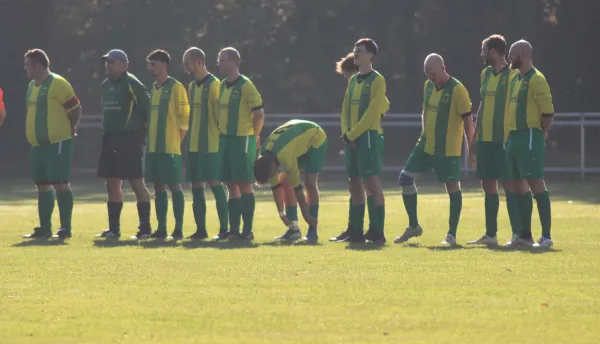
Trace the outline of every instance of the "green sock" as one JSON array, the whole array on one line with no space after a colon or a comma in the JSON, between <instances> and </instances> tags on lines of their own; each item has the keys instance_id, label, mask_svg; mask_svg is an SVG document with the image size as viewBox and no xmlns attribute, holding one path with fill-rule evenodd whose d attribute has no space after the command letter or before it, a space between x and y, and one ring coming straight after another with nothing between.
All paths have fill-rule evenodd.
<instances>
[{"instance_id":1,"label":"green sock","mask_svg":"<svg viewBox=\"0 0 600 344\"><path fill-rule=\"evenodd\" d=\"M411 194L407 194L403 193L402 196L404 204L407 214L409 218L409 226L412 228L416 228L419 224L417 214L417 193Z\"/></svg>"},{"instance_id":2,"label":"green sock","mask_svg":"<svg viewBox=\"0 0 600 344\"><path fill-rule=\"evenodd\" d=\"M206 231L206 202L205 197L204 188L192 188L193 202L193 209L194 217L197 229L197 231Z\"/></svg>"},{"instance_id":3,"label":"green sock","mask_svg":"<svg viewBox=\"0 0 600 344\"><path fill-rule=\"evenodd\" d=\"M72 191L69 188L69 190L57 193L56 197L59 209L61 228L71 231L71 222L74 203Z\"/></svg>"},{"instance_id":4,"label":"green sock","mask_svg":"<svg viewBox=\"0 0 600 344\"><path fill-rule=\"evenodd\" d=\"M316 205L309 205L309 214L316 219L318 219L319 211L319 204L314 204Z\"/></svg>"},{"instance_id":5,"label":"green sock","mask_svg":"<svg viewBox=\"0 0 600 344\"><path fill-rule=\"evenodd\" d=\"M351 228L352 226L352 222L353 218L352 213L352 195L349 200L348 211L348 227Z\"/></svg>"},{"instance_id":6,"label":"green sock","mask_svg":"<svg viewBox=\"0 0 600 344\"><path fill-rule=\"evenodd\" d=\"M230 198L228 202L229 214L230 231L236 233L240 233L241 215L241 198Z\"/></svg>"},{"instance_id":7,"label":"green sock","mask_svg":"<svg viewBox=\"0 0 600 344\"><path fill-rule=\"evenodd\" d=\"M248 194L243 194L241 198L241 205L242 205L241 209L243 221L243 234L252 232L253 226L253 221L255 209L255 196L253 192Z\"/></svg>"},{"instance_id":8,"label":"green sock","mask_svg":"<svg viewBox=\"0 0 600 344\"><path fill-rule=\"evenodd\" d=\"M293 205L295 206L286 206L285 211L286 217L287 217L289 221L298 221L298 209L297 205Z\"/></svg>"},{"instance_id":9,"label":"green sock","mask_svg":"<svg viewBox=\"0 0 600 344\"><path fill-rule=\"evenodd\" d=\"M166 223L167 219L168 207L168 194L166 190L164 191L155 191L155 210L158 224L157 231L162 232L166 232L167 230Z\"/></svg>"},{"instance_id":10,"label":"green sock","mask_svg":"<svg viewBox=\"0 0 600 344\"><path fill-rule=\"evenodd\" d=\"M352 228L351 228L353 232L359 234L357 233L363 234L364 230L364 222L365 208L365 204L354 204L356 205L352 205L351 210L352 217L351 218Z\"/></svg>"},{"instance_id":11,"label":"green sock","mask_svg":"<svg viewBox=\"0 0 600 344\"><path fill-rule=\"evenodd\" d=\"M538 211L542 228L542 235L544 238L551 239L551 203L548 191L546 189L543 193L535 195Z\"/></svg>"},{"instance_id":12,"label":"green sock","mask_svg":"<svg viewBox=\"0 0 600 344\"><path fill-rule=\"evenodd\" d=\"M385 220L385 207L386 206L383 205L379 206L374 206L373 213L374 211L376 222L375 227L374 227L380 234L384 234Z\"/></svg>"},{"instance_id":13,"label":"green sock","mask_svg":"<svg viewBox=\"0 0 600 344\"><path fill-rule=\"evenodd\" d=\"M519 203L519 210L521 222L521 238L526 239L532 239L531 224L531 220L533 204L531 192L526 192L528 193L518 195Z\"/></svg>"},{"instance_id":14,"label":"green sock","mask_svg":"<svg viewBox=\"0 0 600 344\"><path fill-rule=\"evenodd\" d=\"M521 220L519 206L518 195L513 193L506 193L506 202L512 233L515 234L520 235L521 229Z\"/></svg>"},{"instance_id":15,"label":"green sock","mask_svg":"<svg viewBox=\"0 0 600 344\"><path fill-rule=\"evenodd\" d=\"M486 236L491 237L495 237L497 233L498 226L497 225L497 219L499 207L499 196L496 192L496 194L486 194L485 199L485 210L486 232Z\"/></svg>"},{"instance_id":16,"label":"green sock","mask_svg":"<svg viewBox=\"0 0 600 344\"><path fill-rule=\"evenodd\" d=\"M369 230L370 228L374 228L377 226L376 219L375 220L376 215L374 212L375 205L373 196L368 196L367 199L367 211L369 219Z\"/></svg>"},{"instance_id":17,"label":"green sock","mask_svg":"<svg viewBox=\"0 0 600 344\"><path fill-rule=\"evenodd\" d=\"M217 211L219 219L220 225L220 233L227 232L228 228L229 211L228 208L227 196L223 185L217 185L211 187L211 189L215 198Z\"/></svg>"},{"instance_id":18,"label":"green sock","mask_svg":"<svg viewBox=\"0 0 600 344\"><path fill-rule=\"evenodd\" d=\"M462 194L461 189L457 191L449 194L450 200L450 207L449 226L449 230L448 234L453 235L456 239L456 234L461 212L462 208Z\"/></svg>"},{"instance_id":19,"label":"green sock","mask_svg":"<svg viewBox=\"0 0 600 344\"><path fill-rule=\"evenodd\" d=\"M38 210L40 225L41 230L45 231L50 232L52 228L52 214L54 209L55 203L55 197L54 190L51 190L47 192L38 192Z\"/></svg>"},{"instance_id":20,"label":"green sock","mask_svg":"<svg viewBox=\"0 0 600 344\"><path fill-rule=\"evenodd\" d=\"M175 231L183 231L183 225L184 213L185 203L183 190L179 189L172 192L173 211L175 220Z\"/></svg>"}]
</instances>

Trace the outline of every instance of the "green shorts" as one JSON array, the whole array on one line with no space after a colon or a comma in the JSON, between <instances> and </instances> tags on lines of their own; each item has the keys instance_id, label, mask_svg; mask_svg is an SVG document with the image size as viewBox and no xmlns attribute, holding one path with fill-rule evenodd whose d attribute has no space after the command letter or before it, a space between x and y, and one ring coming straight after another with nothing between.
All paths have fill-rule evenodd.
<instances>
[{"instance_id":1,"label":"green shorts","mask_svg":"<svg viewBox=\"0 0 600 344\"><path fill-rule=\"evenodd\" d=\"M148 182L170 185L181 184L181 155L165 153L146 153L145 170L145 180Z\"/></svg>"},{"instance_id":2,"label":"green shorts","mask_svg":"<svg viewBox=\"0 0 600 344\"><path fill-rule=\"evenodd\" d=\"M39 185L65 184L69 182L71 176L70 173L73 153L74 151L74 141L72 138L57 143L40 146L32 146L30 152L29 161L30 159L30 172L33 180Z\"/></svg>"},{"instance_id":3,"label":"green shorts","mask_svg":"<svg viewBox=\"0 0 600 344\"><path fill-rule=\"evenodd\" d=\"M222 167L220 180L225 182L242 183L254 183L254 163L257 157L256 140L256 136L221 136L219 144L222 149Z\"/></svg>"},{"instance_id":4,"label":"green shorts","mask_svg":"<svg viewBox=\"0 0 600 344\"><path fill-rule=\"evenodd\" d=\"M345 154L345 160L346 172L348 177L360 177L365 179L371 176L376 176L380 175L382 168L382 160L384 148L384 137L375 130L364 132L356 141L356 148L346 147Z\"/></svg>"},{"instance_id":5,"label":"green shorts","mask_svg":"<svg viewBox=\"0 0 600 344\"><path fill-rule=\"evenodd\" d=\"M437 177L439 182L445 183L458 182L460 181L460 156L441 156L428 154L424 150L424 143L418 143L412 151L408 159L404 168L404 171L414 173L428 173L433 169Z\"/></svg>"},{"instance_id":6,"label":"green shorts","mask_svg":"<svg viewBox=\"0 0 600 344\"><path fill-rule=\"evenodd\" d=\"M525 129L517 131L510 131L506 147L506 158L509 176L510 180L540 179L544 179L544 160L545 142L543 132L537 129Z\"/></svg>"},{"instance_id":7,"label":"green shorts","mask_svg":"<svg viewBox=\"0 0 600 344\"><path fill-rule=\"evenodd\" d=\"M324 161L326 156L327 148L327 139L319 147L315 147L311 148L303 155L298 158L298 163L299 169L303 171L308 174L316 174L320 172L323 166Z\"/></svg>"},{"instance_id":8,"label":"green shorts","mask_svg":"<svg viewBox=\"0 0 600 344\"><path fill-rule=\"evenodd\" d=\"M508 180L508 171L504 143L500 142L489 142L477 141L477 158L476 175L479 180Z\"/></svg>"},{"instance_id":9,"label":"green shorts","mask_svg":"<svg viewBox=\"0 0 600 344\"><path fill-rule=\"evenodd\" d=\"M222 164L222 156L221 152L211 153L188 152L186 162L186 173L187 181L192 182L198 182L219 181L220 175L220 171Z\"/></svg>"}]
</instances>

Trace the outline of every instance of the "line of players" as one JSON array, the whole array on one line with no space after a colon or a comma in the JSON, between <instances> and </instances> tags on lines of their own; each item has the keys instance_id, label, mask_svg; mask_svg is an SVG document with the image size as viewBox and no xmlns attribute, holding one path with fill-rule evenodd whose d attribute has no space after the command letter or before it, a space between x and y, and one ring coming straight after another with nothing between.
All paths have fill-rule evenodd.
<instances>
[{"instance_id":1,"label":"line of players","mask_svg":"<svg viewBox=\"0 0 600 344\"><path fill-rule=\"evenodd\" d=\"M183 56L184 69L195 78L187 88L167 74L171 59L167 51L157 50L147 56L148 68L155 80L150 92L127 70L129 61L123 50L113 50L103 56L108 77L102 85L103 125L104 132L98 174L107 180L109 228L98 237L120 237L120 215L123 205L122 180L128 180L136 195L140 226L134 239L167 238L168 189L171 191L175 228L171 235L172 239L183 239L184 196L181 187L182 154L186 154L187 180L192 183L193 209L197 229L190 239L207 239L205 185L209 185L215 197L220 226L216 240L236 238L253 241L253 220L255 205L253 183L270 184L279 214L288 229L278 240L299 240L298 209L309 226L305 240L316 242L319 207L318 175L326 155L327 137L319 124L295 119L274 130L261 145L260 136L264 120L261 95L251 81L239 73L240 55L234 48L225 48L218 55L218 70L227 77L220 81L206 69L204 51L190 47ZM485 193L486 234L470 244L497 244L498 180L503 183L513 235L507 245L552 246L550 234L550 199L543 180L544 145L554 112L549 87L543 75L532 65L532 46L526 41L517 41L509 48L510 68L505 58L507 46L503 37L494 34L483 41L481 51L486 67L481 74L481 97L477 125L474 131L469 93L456 78L449 76L441 55L431 54L424 61L424 71L427 77L424 87L422 133L398 179L410 226L394 241L399 244L423 233L417 215L417 192L415 181L420 174L434 170L440 182L445 183L450 199L449 230L442 244L454 245L463 201L459 179L462 139L466 135L471 165L476 168ZM341 115L341 136L346 145L345 155L350 194L348 229L329 241L384 244L385 202L380 180L384 139L380 122L389 108L385 78L371 66L379 48L372 39L362 39L355 43L353 52L338 63L338 71L348 79ZM32 146L30 158L32 176L37 186L40 224L27 238L52 236L51 219L56 191L62 225L55 236L61 239L71 238L71 219L73 200L69 182L73 142L81 112L81 106L70 84L49 70L50 62L43 50L35 49L25 54L25 69L32 80L27 93L27 137ZM542 237L534 243L531 231L532 191L535 196L542 225ZM150 222L150 194L143 180L154 183L157 230L152 234ZM370 221L368 231L364 232L365 207ZM221 180L227 184L228 198ZM305 172L302 184L301 171Z\"/></svg>"}]
</instances>

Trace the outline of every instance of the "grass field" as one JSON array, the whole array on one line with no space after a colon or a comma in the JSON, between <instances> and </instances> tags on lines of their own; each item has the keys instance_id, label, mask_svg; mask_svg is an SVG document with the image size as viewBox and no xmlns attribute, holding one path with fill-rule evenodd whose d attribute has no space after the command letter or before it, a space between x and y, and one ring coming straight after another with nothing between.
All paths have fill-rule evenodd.
<instances>
[{"instance_id":1,"label":"grass field","mask_svg":"<svg viewBox=\"0 0 600 344\"><path fill-rule=\"evenodd\" d=\"M421 187L419 215L426 233L409 244L397 245L391 243L407 223L400 195L391 184L387 196L387 245L379 250L369 245L355 246L325 242L344 228L347 221L347 195L339 187L322 188L320 246L276 244L272 238L283 231L267 191L260 190L255 222L256 243L248 246L233 243L159 242L147 241L139 243L123 239L117 242L94 241L94 236L106 226L105 204L101 183L75 186L74 237L64 245L56 241L23 242L20 236L38 224L34 194L28 185L5 185L0 188L0 216L3 230L0 234L0 343L105 343L120 342L143 343L342 343L595 343L600 333L600 241L599 220L600 182L550 183L553 200L554 250L509 250L484 247L448 249L439 245L447 230L448 198L439 188ZM475 184L465 192L458 242L464 243L483 234L483 198ZM133 202L125 205L121 227L127 237L135 233L137 218ZM502 200L499 218L501 243L510 237L505 205ZM192 234L191 195L187 195L185 234ZM210 235L217 229L213 201L209 204ZM534 205L534 236L540 236L539 223Z\"/></svg>"}]
</instances>

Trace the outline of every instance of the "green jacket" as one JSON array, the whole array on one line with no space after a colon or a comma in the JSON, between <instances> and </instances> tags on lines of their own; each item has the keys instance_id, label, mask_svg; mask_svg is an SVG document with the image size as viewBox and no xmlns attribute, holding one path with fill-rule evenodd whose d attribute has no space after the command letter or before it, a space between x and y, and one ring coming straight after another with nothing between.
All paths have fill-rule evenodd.
<instances>
[{"instance_id":1,"label":"green jacket","mask_svg":"<svg viewBox=\"0 0 600 344\"><path fill-rule=\"evenodd\" d=\"M102 127L105 132L134 131L143 131L148 117L150 100L147 88L132 74L127 73L118 80L112 80L108 77L102 84L102 100L101 100L103 112Z\"/></svg>"}]
</instances>

